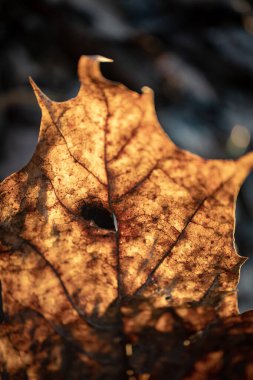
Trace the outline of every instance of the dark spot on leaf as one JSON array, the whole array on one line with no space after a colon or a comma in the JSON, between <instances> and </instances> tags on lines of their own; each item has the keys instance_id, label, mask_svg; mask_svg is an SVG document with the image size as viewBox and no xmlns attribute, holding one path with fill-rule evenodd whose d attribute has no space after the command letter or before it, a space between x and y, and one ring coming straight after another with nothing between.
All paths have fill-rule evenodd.
<instances>
[{"instance_id":1,"label":"dark spot on leaf","mask_svg":"<svg viewBox=\"0 0 253 380\"><path fill-rule=\"evenodd\" d=\"M109 230L115 231L115 227L113 218L113 214L103 207L99 205L89 205L85 204L82 208L81 210L81 214L84 219L88 221L93 221L98 227Z\"/></svg>"}]
</instances>

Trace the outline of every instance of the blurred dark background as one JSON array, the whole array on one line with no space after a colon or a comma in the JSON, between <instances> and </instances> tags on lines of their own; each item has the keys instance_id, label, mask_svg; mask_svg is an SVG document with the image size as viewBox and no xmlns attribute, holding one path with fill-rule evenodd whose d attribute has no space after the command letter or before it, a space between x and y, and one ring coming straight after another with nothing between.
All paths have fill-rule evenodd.
<instances>
[{"instance_id":1,"label":"blurred dark background","mask_svg":"<svg viewBox=\"0 0 253 380\"><path fill-rule=\"evenodd\" d=\"M253 149L252 135L253 129L253 4L246 0L49 0L0 0L0 180L23 166L30 158L35 147L40 124L40 113L28 81L29 74L48 96L59 101L72 97L79 91L75 67L81 54L100 54L114 59L115 63L103 65L102 71L109 78L123 83L138 92L144 84L154 89L158 116L164 129L179 146L209 158L233 158ZM236 242L240 254L252 258L243 266L239 289L239 304L241 312L253 307L253 175L250 175L242 188L237 205Z\"/></svg>"}]
</instances>

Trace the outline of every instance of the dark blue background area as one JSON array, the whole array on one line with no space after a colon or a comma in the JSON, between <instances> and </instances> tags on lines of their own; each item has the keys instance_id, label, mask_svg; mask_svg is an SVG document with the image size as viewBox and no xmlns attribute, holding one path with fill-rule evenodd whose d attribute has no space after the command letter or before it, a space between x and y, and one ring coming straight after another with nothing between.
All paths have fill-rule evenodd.
<instances>
[{"instance_id":1,"label":"dark blue background area","mask_svg":"<svg viewBox=\"0 0 253 380\"><path fill-rule=\"evenodd\" d=\"M164 129L179 146L209 158L233 158L253 149L251 136L253 131L253 10L252 3L246 0L171 0L54 0L49 1L19 0L0 0L0 179L19 169L29 160L35 147L40 123L40 113L27 79L30 74L45 93L55 100L65 100L75 95L78 90L76 67L79 56L83 54L100 54L114 59L114 63L103 65L103 72L108 78L119 81L138 91L146 84L154 90L158 116ZM253 308L253 175L245 183L240 193L237 208L236 242L240 255L251 257L243 267L239 290L240 311Z\"/></svg>"}]
</instances>

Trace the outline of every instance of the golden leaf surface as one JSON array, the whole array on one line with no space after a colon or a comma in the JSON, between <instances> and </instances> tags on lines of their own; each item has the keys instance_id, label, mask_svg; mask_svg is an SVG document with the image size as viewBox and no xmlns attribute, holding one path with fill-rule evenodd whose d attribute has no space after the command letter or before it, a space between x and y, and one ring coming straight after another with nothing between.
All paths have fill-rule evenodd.
<instances>
[{"instance_id":1,"label":"golden leaf surface","mask_svg":"<svg viewBox=\"0 0 253 380\"><path fill-rule=\"evenodd\" d=\"M155 115L152 91L146 88L141 94L131 91L122 85L108 81L101 74L98 64L106 58L82 56L78 70L81 86L76 98L60 103L49 100L31 80L42 111L42 118L38 144L31 160L25 168L9 177L0 186L0 274L2 287L3 319L0 336L0 362L3 380L78 379L160 379L174 354L174 349L180 343L186 356L188 334L196 334L215 320L221 326L234 316L238 325L242 324L238 315L236 290L241 265L245 260L237 254L234 246L235 200L242 183L253 166L253 153L248 154L237 160L207 160L178 148L163 132ZM201 374L201 355L205 352L212 369L224 360L220 352L204 350L194 355L196 367L188 379L212 379ZM152 345L159 356L159 341L167 354L173 351L169 359L164 355L151 366L150 354ZM195 314L194 329L188 329L190 314ZM219 327L216 336L222 339ZM243 370L253 372L248 365ZM147 345L151 349L146 356ZM188 332L183 334L183 326Z\"/></svg>"}]
</instances>

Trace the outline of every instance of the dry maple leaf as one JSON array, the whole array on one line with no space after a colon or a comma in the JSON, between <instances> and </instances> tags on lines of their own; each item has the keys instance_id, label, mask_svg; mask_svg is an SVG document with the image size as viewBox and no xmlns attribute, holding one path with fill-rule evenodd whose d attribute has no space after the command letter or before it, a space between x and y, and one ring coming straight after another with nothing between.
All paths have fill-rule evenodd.
<instances>
[{"instance_id":1,"label":"dry maple leaf","mask_svg":"<svg viewBox=\"0 0 253 380\"><path fill-rule=\"evenodd\" d=\"M3 181L0 188L1 209L0 214L0 263L2 290L2 322L0 334L0 364L2 380L125 379L153 380L170 378L177 379L253 379L252 353L250 347L253 342L253 316L251 312L238 316L236 291L240 267L245 260L237 254L234 245L234 225L235 201L239 188L253 166L253 153L236 160L207 160L180 149L167 137L159 125L154 111L152 92L146 88L141 95L105 79L100 73L99 62L107 60L100 57L81 57L78 70L81 86L78 95L73 99L60 103L50 100L31 82L42 111L42 119L38 145L32 158L26 167Z\"/></svg>"}]
</instances>

